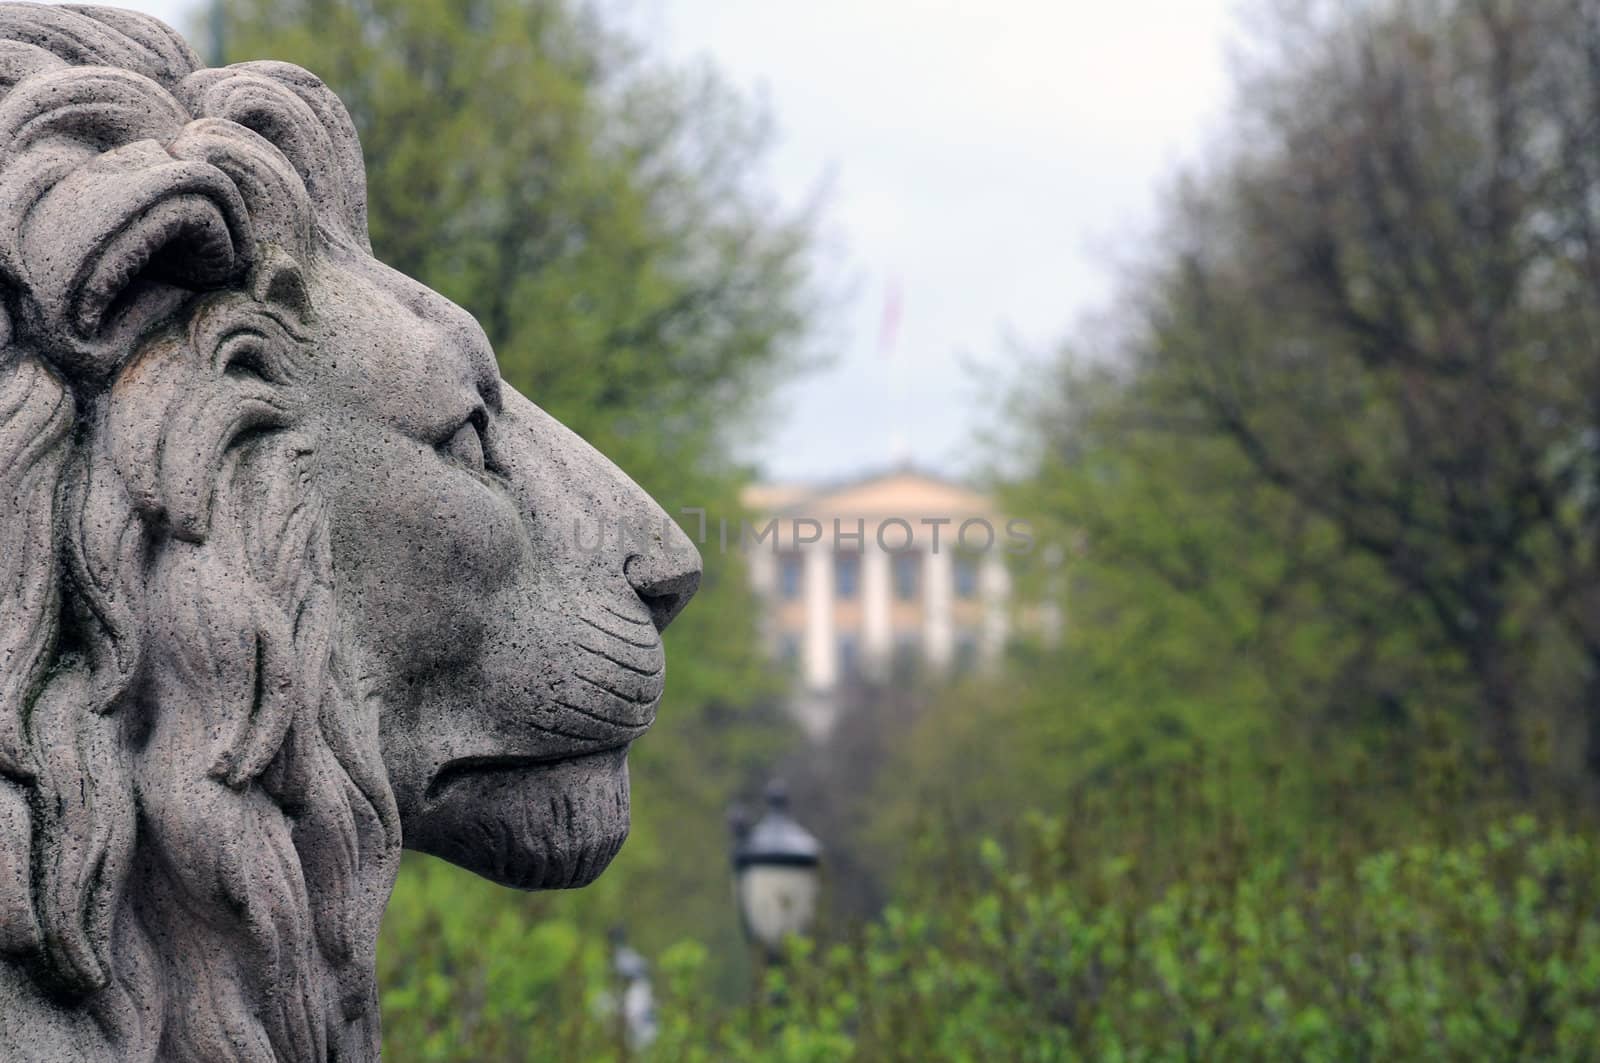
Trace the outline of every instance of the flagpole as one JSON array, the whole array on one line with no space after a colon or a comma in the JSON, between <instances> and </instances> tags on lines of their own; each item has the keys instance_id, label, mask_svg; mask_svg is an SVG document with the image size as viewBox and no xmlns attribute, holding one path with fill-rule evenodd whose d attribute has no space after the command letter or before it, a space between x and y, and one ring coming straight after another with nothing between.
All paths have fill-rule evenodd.
<instances>
[{"instance_id":1,"label":"flagpole","mask_svg":"<svg viewBox=\"0 0 1600 1063\"><path fill-rule=\"evenodd\" d=\"M909 464L910 454L909 442L905 432L904 408L906 400L905 374L894 362L903 311L903 287L900 274L890 274L886 287L884 310L879 342L880 354L889 365L890 379L888 401L890 425L890 462L892 467L898 468Z\"/></svg>"}]
</instances>

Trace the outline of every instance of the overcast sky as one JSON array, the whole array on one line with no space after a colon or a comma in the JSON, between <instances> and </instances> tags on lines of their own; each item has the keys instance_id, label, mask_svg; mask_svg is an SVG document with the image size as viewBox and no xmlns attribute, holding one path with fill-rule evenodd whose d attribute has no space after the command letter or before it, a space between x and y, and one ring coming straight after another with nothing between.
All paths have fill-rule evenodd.
<instances>
[{"instance_id":1,"label":"overcast sky","mask_svg":"<svg viewBox=\"0 0 1600 1063\"><path fill-rule=\"evenodd\" d=\"M825 188L826 243L818 261L831 289L851 292L827 335L830 366L785 389L773 408L773 420L744 444L774 478L832 479L906 459L958 473L971 466L971 442L997 381L1013 376L1019 350L1043 352L1109 299L1118 265L1151 224L1159 191L1217 127L1228 95L1223 57L1233 0L817 0L627 0L641 35L673 60L707 58L768 108L779 131L768 177L786 203L803 205ZM126 3L180 24L189 0L146 0ZM885 351L884 321L897 288L900 311L890 350Z\"/></svg>"}]
</instances>

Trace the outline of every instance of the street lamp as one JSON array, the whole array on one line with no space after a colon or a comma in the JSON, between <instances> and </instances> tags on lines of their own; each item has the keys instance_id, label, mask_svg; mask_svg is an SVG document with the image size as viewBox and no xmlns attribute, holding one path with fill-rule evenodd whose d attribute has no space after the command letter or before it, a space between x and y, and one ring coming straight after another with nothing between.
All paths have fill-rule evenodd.
<instances>
[{"instance_id":1,"label":"street lamp","mask_svg":"<svg viewBox=\"0 0 1600 1063\"><path fill-rule=\"evenodd\" d=\"M817 839L788 814L788 793L782 782L774 781L765 790L766 812L752 825L736 812L729 817L734 831L733 863L736 898L746 932L771 960L780 957L786 937L806 934L815 918L819 888L821 847Z\"/></svg>"},{"instance_id":2,"label":"street lamp","mask_svg":"<svg viewBox=\"0 0 1600 1063\"><path fill-rule=\"evenodd\" d=\"M622 927L611 930L612 963L617 985L616 997L609 1002L620 1019L624 1044L629 1051L639 1051L649 1048L656 1038L658 1030L653 991L648 972L648 965L643 956L627 944Z\"/></svg>"}]
</instances>

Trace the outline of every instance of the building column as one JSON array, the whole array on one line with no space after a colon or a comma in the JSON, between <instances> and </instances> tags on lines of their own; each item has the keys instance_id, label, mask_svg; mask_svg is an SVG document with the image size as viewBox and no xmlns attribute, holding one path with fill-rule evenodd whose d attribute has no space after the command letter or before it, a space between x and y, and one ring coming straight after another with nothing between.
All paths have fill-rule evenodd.
<instances>
[{"instance_id":1,"label":"building column","mask_svg":"<svg viewBox=\"0 0 1600 1063\"><path fill-rule=\"evenodd\" d=\"M986 665L998 660L1009 636L1009 605L1011 585L1010 573L1001 555L992 549L983 556L978 573L980 598L983 604L983 621L980 656Z\"/></svg>"},{"instance_id":2,"label":"building column","mask_svg":"<svg viewBox=\"0 0 1600 1063\"><path fill-rule=\"evenodd\" d=\"M881 680L889 674L892 654L892 634L890 614L892 591L890 556L873 542L867 542L861 556L861 595L863 632L862 659L864 671L869 677Z\"/></svg>"},{"instance_id":3,"label":"building column","mask_svg":"<svg viewBox=\"0 0 1600 1063\"><path fill-rule=\"evenodd\" d=\"M834 631L834 570L832 550L819 543L807 548L804 553L803 592L805 615L805 629L802 656L804 677L807 687L817 691L831 690L837 683L837 649Z\"/></svg>"},{"instance_id":4,"label":"building column","mask_svg":"<svg viewBox=\"0 0 1600 1063\"><path fill-rule=\"evenodd\" d=\"M749 567L752 590L762 599L760 628L762 641L769 654L776 655L778 650L775 611L779 596L778 579L778 558L775 550L758 544L749 553Z\"/></svg>"},{"instance_id":5,"label":"building column","mask_svg":"<svg viewBox=\"0 0 1600 1063\"><path fill-rule=\"evenodd\" d=\"M953 647L952 601L953 597L953 552L948 548L936 551L931 549L924 554L923 571L924 653L932 671L944 671L950 664Z\"/></svg>"}]
</instances>

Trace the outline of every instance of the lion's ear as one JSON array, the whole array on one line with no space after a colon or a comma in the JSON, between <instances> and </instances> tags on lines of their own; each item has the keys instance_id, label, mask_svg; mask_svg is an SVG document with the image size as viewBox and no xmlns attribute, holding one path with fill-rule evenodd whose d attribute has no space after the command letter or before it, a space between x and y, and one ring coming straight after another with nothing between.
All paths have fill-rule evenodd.
<instances>
[{"instance_id":1,"label":"lion's ear","mask_svg":"<svg viewBox=\"0 0 1600 1063\"><path fill-rule=\"evenodd\" d=\"M262 433L287 427L297 415L294 367L300 346L296 335L310 310L299 271L288 259L271 253L248 281L259 297L229 292L197 308L185 336L169 335L149 344L117 380L109 407L109 452L138 514L179 539L195 543L206 542L218 482L230 451Z\"/></svg>"}]
</instances>

